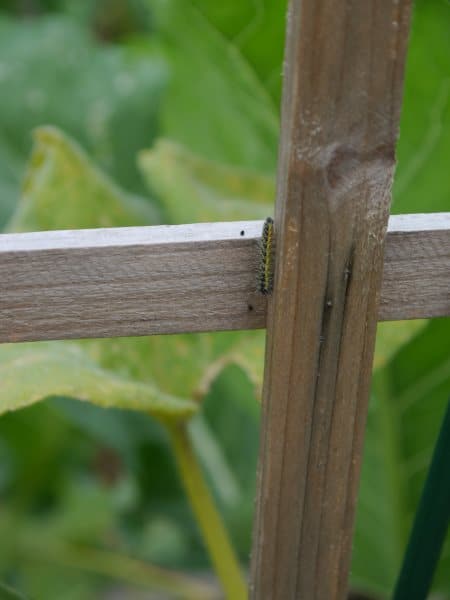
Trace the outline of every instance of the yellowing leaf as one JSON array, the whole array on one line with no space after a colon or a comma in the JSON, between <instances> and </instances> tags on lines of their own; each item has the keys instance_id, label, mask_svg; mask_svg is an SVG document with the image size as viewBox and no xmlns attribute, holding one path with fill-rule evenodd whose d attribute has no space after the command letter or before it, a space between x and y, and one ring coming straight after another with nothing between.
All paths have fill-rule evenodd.
<instances>
[{"instance_id":1,"label":"yellowing leaf","mask_svg":"<svg viewBox=\"0 0 450 600\"><path fill-rule=\"evenodd\" d=\"M140 152L139 165L152 191L157 193L171 223L181 223L236 220L243 219L262 219L272 214L275 195L275 186L274 179L251 170L223 165L194 154L181 146L168 140L159 140L153 149Z\"/></svg>"},{"instance_id":2,"label":"yellowing leaf","mask_svg":"<svg viewBox=\"0 0 450 600\"><path fill-rule=\"evenodd\" d=\"M129 195L116 185L92 163L78 144L55 127L44 127L36 130L34 134L35 143L23 184L21 200L7 228L13 231L23 231L140 225L156 223L156 212L149 201Z\"/></svg>"},{"instance_id":3,"label":"yellowing leaf","mask_svg":"<svg viewBox=\"0 0 450 600\"><path fill-rule=\"evenodd\" d=\"M24 407L51 396L65 396L91 402L103 407L112 407L144 411L159 419L179 419L188 417L197 411L197 405L192 401L165 394L153 386L130 380L100 368L88 359L84 353L74 344L52 342L35 344L7 345L0 346L0 376L2 383L0 387L0 413Z\"/></svg>"}]
</instances>

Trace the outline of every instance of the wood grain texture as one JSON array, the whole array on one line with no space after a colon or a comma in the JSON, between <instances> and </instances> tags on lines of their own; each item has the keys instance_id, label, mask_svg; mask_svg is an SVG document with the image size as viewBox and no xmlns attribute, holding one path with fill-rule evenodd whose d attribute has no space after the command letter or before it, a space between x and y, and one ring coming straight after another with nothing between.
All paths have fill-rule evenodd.
<instances>
[{"instance_id":1,"label":"wood grain texture","mask_svg":"<svg viewBox=\"0 0 450 600\"><path fill-rule=\"evenodd\" d=\"M258 261L258 242L261 232L261 222L226 223L15 234L0 235L0 342L10 342L53 339L122 336L232 329L251 329L265 326L265 299L256 290L256 272Z\"/></svg>"},{"instance_id":2,"label":"wood grain texture","mask_svg":"<svg viewBox=\"0 0 450 600\"><path fill-rule=\"evenodd\" d=\"M346 598L355 506L368 401L383 262L383 245L388 219L410 10L410 0L291 0L289 12L275 224L276 270L273 299L269 300L258 496L252 558L251 597L255 600L336 600Z\"/></svg>"},{"instance_id":3,"label":"wood grain texture","mask_svg":"<svg viewBox=\"0 0 450 600\"><path fill-rule=\"evenodd\" d=\"M263 227L263 221L174 226L66 231L0 235L0 342L117 336L260 328L266 326L266 297L256 292L259 255L258 241ZM450 316L450 212L431 215L391 216L385 250L384 272L379 320Z\"/></svg>"},{"instance_id":4,"label":"wood grain texture","mask_svg":"<svg viewBox=\"0 0 450 600\"><path fill-rule=\"evenodd\" d=\"M450 213L438 213L427 215L402 215L390 217L384 255L383 279L379 312L379 320L393 320L450 316Z\"/></svg>"}]
</instances>

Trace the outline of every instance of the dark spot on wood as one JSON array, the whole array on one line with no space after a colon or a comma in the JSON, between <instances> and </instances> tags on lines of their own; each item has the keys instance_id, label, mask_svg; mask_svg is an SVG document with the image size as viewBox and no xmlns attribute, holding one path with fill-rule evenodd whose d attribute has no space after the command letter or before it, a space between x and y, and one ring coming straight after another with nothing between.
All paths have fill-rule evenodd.
<instances>
[{"instance_id":1,"label":"dark spot on wood","mask_svg":"<svg viewBox=\"0 0 450 600\"><path fill-rule=\"evenodd\" d=\"M344 269L344 274L345 294L345 303L347 300L352 274L354 258L354 249L353 245L350 249L349 255L346 262Z\"/></svg>"},{"instance_id":2,"label":"dark spot on wood","mask_svg":"<svg viewBox=\"0 0 450 600\"><path fill-rule=\"evenodd\" d=\"M331 188L335 188L345 183L346 180L350 180L354 177L356 172L362 168L369 167L371 163L378 163L385 168L395 163L395 148L394 144L382 144L372 149L363 152L355 147L344 145L335 148L329 161L326 169L328 182Z\"/></svg>"},{"instance_id":3,"label":"dark spot on wood","mask_svg":"<svg viewBox=\"0 0 450 600\"><path fill-rule=\"evenodd\" d=\"M328 164L327 175L328 182L331 188L336 188L342 181L346 177L353 171L357 169L360 163L361 159L357 152L354 148L347 146L340 146L335 149L331 158Z\"/></svg>"}]
</instances>

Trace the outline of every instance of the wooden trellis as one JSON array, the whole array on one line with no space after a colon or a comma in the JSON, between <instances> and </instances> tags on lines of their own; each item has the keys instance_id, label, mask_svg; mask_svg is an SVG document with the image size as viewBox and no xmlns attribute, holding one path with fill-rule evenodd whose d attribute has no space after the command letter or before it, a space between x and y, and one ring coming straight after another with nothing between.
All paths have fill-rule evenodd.
<instances>
[{"instance_id":1,"label":"wooden trellis","mask_svg":"<svg viewBox=\"0 0 450 600\"><path fill-rule=\"evenodd\" d=\"M252 560L250 594L256 600L332 600L346 597L353 526L377 320L450 316L450 213L388 217L410 14L410 0L292 0L289 12L275 224L276 246L276 275L273 295L267 299L255 291L255 258L262 225L261 221L13 234L0 236L0 342L138 335L268 327L259 485Z\"/></svg>"}]
</instances>

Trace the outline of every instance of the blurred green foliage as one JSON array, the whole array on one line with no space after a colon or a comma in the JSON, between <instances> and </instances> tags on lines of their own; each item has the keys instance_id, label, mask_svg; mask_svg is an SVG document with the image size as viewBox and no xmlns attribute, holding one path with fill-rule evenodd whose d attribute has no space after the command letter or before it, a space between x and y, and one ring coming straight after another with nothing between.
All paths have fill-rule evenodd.
<instances>
[{"instance_id":1,"label":"blurred green foliage","mask_svg":"<svg viewBox=\"0 0 450 600\"><path fill-rule=\"evenodd\" d=\"M445 0L415 1L413 27L408 56L398 155L399 163L395 179L393 213L444 211L449 210L450 178L446 172L450 153L450 136L449 132L450 116L450 4Z\"/></svg>"},{"instance_id":2,"label":"blurred green foliage","mask_svg":"<svg viewBox=\"0 0 450 600\"><path fill-rule=\"evenodd\" d=\"M211 0L9 1L0 9L0 223L11 230L48 229L259 218L272 212L278 131L285 2L240 0L218 3ZM202 578L184 580L182 593L176 586L177 569L201 575L211 568L198 530L180 484L163 422L174 413L183 419L196 412L190 423L195 449L244 566L249 559L259 424L258 394L261 381L264 338L261 332L234 332L215 334L0 346L0 411L31 405L0 418L0 579L38 600L106 598L119 589L131 600L139 587L157 590L161 597L190 597L217 597ZM450 387L449 321L380 325L353 557L352 582L359 588L386 596L392 588ZM443 0L418 0L416 4L410 45L393 209L397 212L427 212L448 209L450 182L445 162L450 154L450 5ZM450 597L450 548L447 543L434 588ZM138 405L158 418L127 410ZM154 563L170 570L160 573L151 570ZM33 152L31 131L36 127L35 143Z\"/></svg>"},{"instance_id":3,"label":"blurred green foliage","mask_svg":"<svg viewBox=\"0 0 450 600\"><path fill-rule=\"evenodd\" d=\"M2 116L0 126L0 190L2 199L0 217L3 223L10 215L19 196L19 186L25 164L31 148L30 133L34 127L44 124L51 124L62 128L86 148L97 162L132 192L143 192L143 187L137 175L135 157L138 150L151 144L158 131L159 108L162 90L167 76L166 68L161 60L132 57L124 46L98 45L86 29L75 20L63 15L52 15L34 19L16 20L0 14L0 111Z\"/></svg>"}]
</instances>

